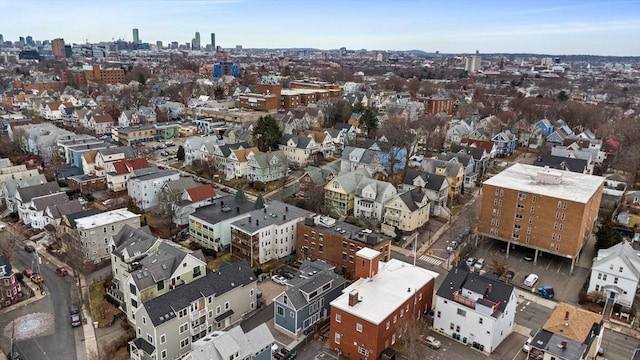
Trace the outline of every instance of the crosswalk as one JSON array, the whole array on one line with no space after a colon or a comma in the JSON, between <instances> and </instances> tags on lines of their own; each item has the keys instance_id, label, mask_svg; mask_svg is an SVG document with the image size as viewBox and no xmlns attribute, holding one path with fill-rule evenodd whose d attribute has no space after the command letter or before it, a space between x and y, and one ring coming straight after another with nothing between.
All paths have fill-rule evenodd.
<instances>
[{"instance_id":1,"label":"crosswalk","mask_svg":"<svg viewBox=\"0 0 640 360\"><path fill-rule=\"evenodd\" d=\"M444 261L444 260L439 258L427 255L421 255L419 259L428 263L432 264L436 266L440 266Z\"/></svg>"}]
</instances>

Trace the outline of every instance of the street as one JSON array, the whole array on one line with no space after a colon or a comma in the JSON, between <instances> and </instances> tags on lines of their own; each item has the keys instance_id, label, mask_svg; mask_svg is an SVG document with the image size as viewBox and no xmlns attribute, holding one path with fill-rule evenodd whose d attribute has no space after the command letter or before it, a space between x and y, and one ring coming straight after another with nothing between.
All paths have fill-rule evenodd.
<instances>
[{"instance_id":1,"label":"street","mask_svg":"<svg viewBox=\"0 0 640 360\"><path fill-rule=\"evenodd\" d=\"M84 352L82 328L72 328L69 322L69 312L68 307L71 302L71 298L73 286L73 277L59 277L49 265L43 260L40 270L45 280L44 284L47 296L35 302L4 314L0 320L0 328L5 330L1 343L3 349L8 351L10 347L10 339L7 335L7 329L15 334L16 330L11 329L10 323L18 319L14 327L24 329L21 334L19 330L17 335L23 335L24 340L19 340L14 343L14 347L25 359L77 359L78 351ZM15 259L16 271L20 271L26 267L31 267L34 262L32 255L18 248ZM80 345L78 350L76 345Z\"/></svg>"}]
</instances>

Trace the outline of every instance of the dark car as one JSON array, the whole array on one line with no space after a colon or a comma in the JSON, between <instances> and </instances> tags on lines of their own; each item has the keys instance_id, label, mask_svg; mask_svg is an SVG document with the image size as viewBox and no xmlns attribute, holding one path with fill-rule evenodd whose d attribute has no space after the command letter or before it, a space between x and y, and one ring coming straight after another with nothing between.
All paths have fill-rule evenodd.
<instances>
[{"instance_id":1,"label":"dark car","mask_svg":"<svg viewBox=\"0 0 640 360\"><path fill-rule=\"evenodd\" d=\"M69 311L71 315L79 314L80 310L78 305L74 304L71 304L69 307Z\"/></svg>"},{"instance_id":2,"label":"dark car","mask_svg":"<svg viewBox=\"0 0 640 360\"><path fill-rule=\"evenodd\" d=\"M291 280L291 279L295 278L295 275L291 272L283 269L279 269L281 270L278 270L278 274L286 278L287 279Z\"/></svg>"},{"instance_id":3,"label":"dark car","mask_svg":"<svg viewBox=\"0 0 640 360\"><path fill-rule=\"evenodd\" d=\"M68 275L68 271L65 267L61 266L59 267L57 267L55 271L59 276L64 276Z\"/></svg>"},{"instance_id":4,"label":"dark car","mask_svg":"<svg viewBox=\"0 0 640 360\"><path fill-rule=\"evenodd\" d=\"M512 271L507 271L505 274L505 279L509 282L511 282L513 279L515 275L516 274Z\"/></svg>"},{"instance_id":5,"label":"dark car","mask_svg":"<svg viewBox=\"0 0 640 360\"><path fill-rule=\"evenodd\" d=\"M79 314L72 314L70 318L70 320L72 327L76 327L82 325L82 323L81 318Z\"/></svg>"},{"instance_id":6,"label":"dark car","mask_svg":"<svg viewBox=\"0 0 640 360\"><path fill-rule=\"evenodd\" d=\"M548 299L552 299L554 296L555 295L553 287L549 286L542 286L537 289L538 294L540 294L543 298Z\"/></svg>"},{"instance_id":7,"label":"dark car","mask_svg":"<svg viewBox=\"0 0 640 360\"><path fill-rule=\"evenodd\" d=\"M219 189L223 192L230 193L231 191L231 189L226 187L221 189Z\"/></svg>"},{"instance_id":8,"label":"dark car","mask_svg":"<svg viewBox=\"0 0 640 360\"><path fill-rule=\"evenodd\" d=\"M24 250L29 253L31 253L35 252L35 248L31 245L26 244L25 246L24 244Z\"/></svg>"}]
</instances>

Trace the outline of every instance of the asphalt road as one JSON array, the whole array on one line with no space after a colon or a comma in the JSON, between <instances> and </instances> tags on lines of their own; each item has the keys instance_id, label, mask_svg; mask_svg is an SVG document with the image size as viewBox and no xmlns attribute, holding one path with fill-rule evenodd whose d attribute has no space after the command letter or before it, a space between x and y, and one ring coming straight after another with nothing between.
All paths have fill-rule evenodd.
<instances>
[{"instance_id":1,"label":"asphalt road","mask_svg":"<svg viewBox=\"0 0 640 360\"><path fill-rule=\"evenodd\" d=\"M53 314L54 322L53 327L40 336L16 342L15 346L25 359L77 359L77 352L76 347L77 341L83 338L81 327L72 328L69 322L69 312L68 307L71 302L71 297L73 286L73 277L58 277L51 265L47 264L45 258L39 269L45 280L45 290L49 292L46 297L34 303L5 315L14 319L19 316L31 313L38 312ZM22 250L16 250L16 261L23 267L31 267L33 262L31 255Z\"/></svg>"}]
</instances>

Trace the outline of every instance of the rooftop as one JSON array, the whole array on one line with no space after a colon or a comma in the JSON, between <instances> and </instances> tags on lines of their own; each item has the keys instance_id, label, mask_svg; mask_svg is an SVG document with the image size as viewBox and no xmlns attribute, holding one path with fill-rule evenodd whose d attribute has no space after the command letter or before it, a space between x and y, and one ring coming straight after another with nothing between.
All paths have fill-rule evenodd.
<instances>
[{"instance_id":1,"label":"rooftop","mask_svg":"<svg viewBox=\"0 0 640 360\"><path fill-rule=\"evenodd\" d=\"M483 183L484 185L488 185L552 197L582 203L586 203L601 186L603 186L604 178L597 176L567 171L561 171L529 165L516 163Z\"/></svg>"},{"instance_id":2,"label":"rooftop","mask_svg":"<svg viewBox=\"0 0 640 360\"><path fill-rule=\"evenodd\" d=\"M380 261L378 273L370 279L361 278L345 289L340 296L331 302L331 306L374 324L379 324L409 299L413 296L415 291L423 287L431 281L434 281L439 274L429 270L414 266L396 259L392 259L385 263ZM349 306L349 292L357 290L360 302L353 306Z\"/></svg>"},{"instance_id":3,"label":"rooftop","mask_svg":"<svg viewBox=\"0 0 640 360\"><path fill-rule=\"evenodd\" d=\"M594 325L602 323L603 319L602 315L564 303L559 303L543 326L544 330L563 336L580 343L585 343L588 339Z\"/></svg>"},{"instance_id":4,"label":"rooftop","mask_svg":"<svg viewBox=\"0 0 640 360\"><path fill-rule=\"evenodd\" d=\"M140 215L131 212L125 208L123 209L118 209L89 216L81 218L75 220L77 230L78 229L89 229L106 225L134 218L140 218Z\"/></svg>"}]
</instances>

